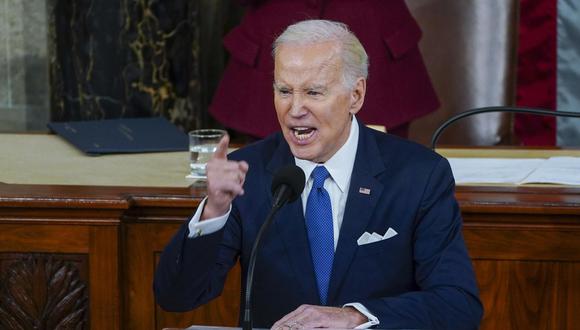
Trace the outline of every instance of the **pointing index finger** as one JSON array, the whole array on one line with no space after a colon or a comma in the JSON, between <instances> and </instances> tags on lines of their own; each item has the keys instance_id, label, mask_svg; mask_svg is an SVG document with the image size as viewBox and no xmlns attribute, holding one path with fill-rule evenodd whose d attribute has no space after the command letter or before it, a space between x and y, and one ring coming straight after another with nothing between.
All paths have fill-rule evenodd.
<instances>
[{"instance_id":1,"label":"pointing index finger","mask_svg":"<svg viewBox=\"0 0 580 330\"><path fill-rule=\"evenodd\" d=\"M226 133L222 138L218 144L214 153L213 157L217 159L227 159L227 153L229 141L229 137Z\"/></svg>"}]
</instances>

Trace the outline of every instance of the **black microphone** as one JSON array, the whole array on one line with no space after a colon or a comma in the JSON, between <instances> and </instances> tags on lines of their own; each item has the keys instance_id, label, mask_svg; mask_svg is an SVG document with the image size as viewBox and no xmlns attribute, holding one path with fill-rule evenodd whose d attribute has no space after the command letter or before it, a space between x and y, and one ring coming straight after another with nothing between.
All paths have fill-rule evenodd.
<instances>
[{"instance_id":1,"label":"black microphone","mask_svg":"<svg viewBox=\"0 0 580 330\"><path fill-rule=\"evenodd\" d=\"M286 201L291 202L297 199L304 189L305 181L305 174L297 165L289 165L278 170L273 179L271 190L273 194L273 203L272 207L280 208Z\"/></svg>"},{"instance_id":2,"label":"black microphone","mask_svg":"<svg viewBox=\"0 0 580 330\"><path fill-rule=\"evenodd\" d=\"M265 221L261 227L256 237L250 256L246 281L245 302L243 325L243 330L249 330L253 329L251 307L251 297L254 271L258 246L262 236L271 223L276 212L287 202L291 202L297 199L303 191L305 184L305 173L297 166L293 164L282 168L275 173L273 180L271 189L273 194L273 200L272 207Z\"/></svg>"}]
</instances>

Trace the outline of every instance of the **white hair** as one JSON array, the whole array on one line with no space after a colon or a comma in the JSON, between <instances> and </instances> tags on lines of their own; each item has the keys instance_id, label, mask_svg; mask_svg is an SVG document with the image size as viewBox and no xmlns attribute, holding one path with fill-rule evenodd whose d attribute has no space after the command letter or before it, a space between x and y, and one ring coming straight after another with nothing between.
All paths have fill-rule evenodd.
<instances>
[{"instance_id":1,"label":"white hair","mask_svg":"<svg viewBox=\"0 0 580 330\"><path fill-rule=\"evenodd\" d=\"M310 44L334 41L339 42L340 51L340 55L343 62L343 82L346 87L350 89L354 88L357 80L360 78L368 79L368 72L369 62L367 53L358 39L348 28L345 24L338 22L326 20L305 20L289 26L285 30L274 42L273 47L273 56L275 57L280 45L289 44L293 44L306 45Z\"/></svg>"}]
</instances>

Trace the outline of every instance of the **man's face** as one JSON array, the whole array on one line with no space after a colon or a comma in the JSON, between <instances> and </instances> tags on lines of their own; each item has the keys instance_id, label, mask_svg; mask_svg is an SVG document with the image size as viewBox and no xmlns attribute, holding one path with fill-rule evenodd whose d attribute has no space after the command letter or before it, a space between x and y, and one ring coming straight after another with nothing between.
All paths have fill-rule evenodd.
<instances>
[{"instance_id":1,"label":"man's face","mask_svg":"<svg viewBox=\"0 0 580 330\"><path fill-rule=\"evenodd\" d=\"M364 100L366 81L361 77L357 82L353 91L344 86L342 78L342 59L340 58L338 46L334 41L308 45L281 45L275 58L274 87L274 103L282 132L295 157L321 163L326 161L334 155L346 141L350 133L351 115L356 113L361 107Z\"/></svg>"}]
</instances>

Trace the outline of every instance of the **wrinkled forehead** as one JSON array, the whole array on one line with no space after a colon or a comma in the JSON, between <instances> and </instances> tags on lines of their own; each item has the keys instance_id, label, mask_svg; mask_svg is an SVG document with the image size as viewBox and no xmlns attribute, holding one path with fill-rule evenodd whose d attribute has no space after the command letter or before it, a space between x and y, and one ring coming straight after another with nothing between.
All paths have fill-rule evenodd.
<instances>
[{"instance_id":1,"label":"wrinkled forehead","mask_svg":"<svg viewBox=\"0 0 580 330\"><path fill-rule=\"evenodd\" d=\"M324 43L304 44L286 44L280 45L275 57L275 76L278 77L281 75L302 73L317 74L330 71L337 71L341 69L342 61L340 55L340 48L336 42L322 42Z\"/></svg>"}]
</instances>

